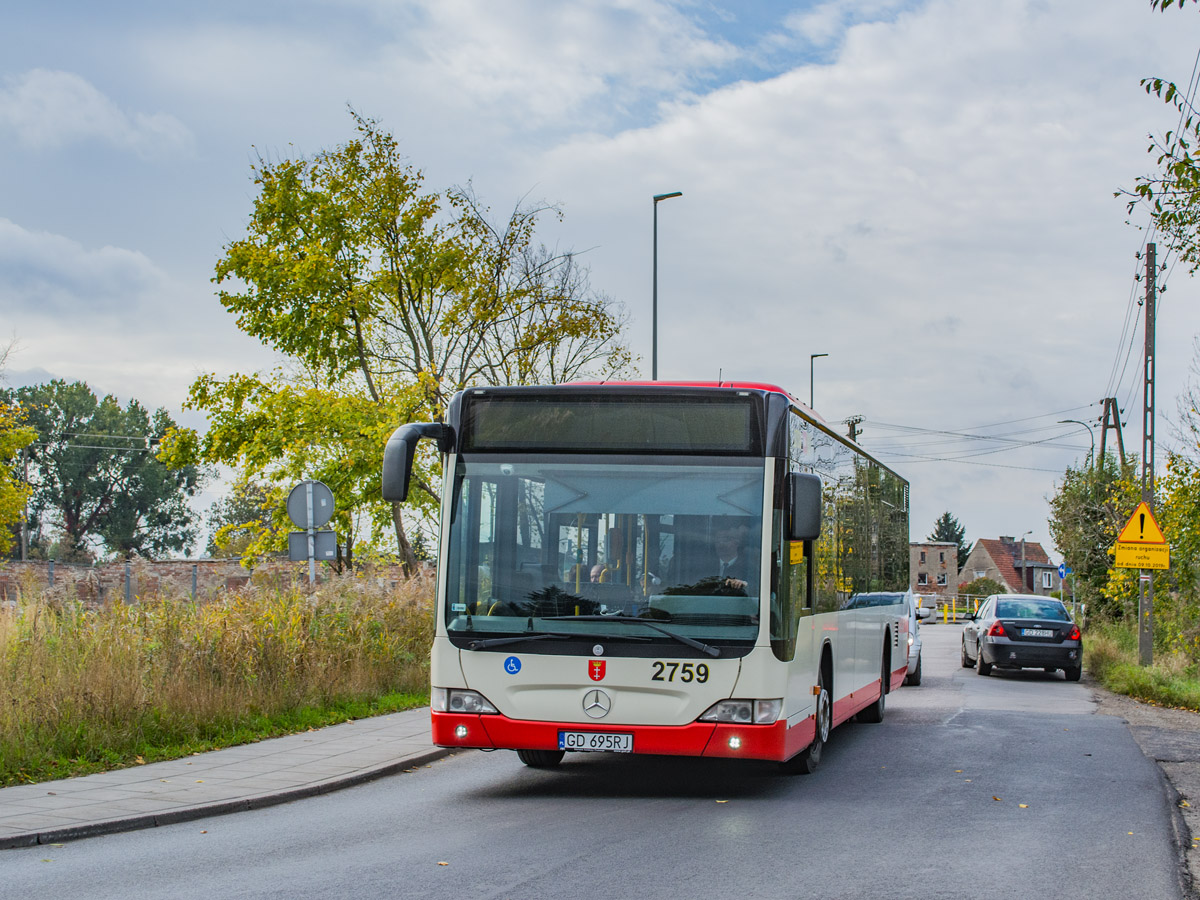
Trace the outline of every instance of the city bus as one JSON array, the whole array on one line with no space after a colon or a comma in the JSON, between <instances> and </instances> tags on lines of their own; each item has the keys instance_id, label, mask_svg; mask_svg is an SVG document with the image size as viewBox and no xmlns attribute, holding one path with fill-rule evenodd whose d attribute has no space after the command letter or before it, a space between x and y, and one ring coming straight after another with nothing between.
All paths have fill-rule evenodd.
<instances>
[{"instance_id":1,"label":"city bus","mask_svg":"<svg viewBox=\"0 0 1200 900\"><path fill-rule=\"evenodd\" d=\"M773 384L652 382L470 388L453 396L444 422L399 426L386 445L382 475L384 499L404 501L419 440L436 441L443 471L431 685L432 741L442 747L515 750L526 766L556 767L570 751L596 751L770 760L799 773L815 769L832 729L849 718L878 723L889 692L901 684L907 672L909 488L905 480L830 428L809 408Z\"/></svg>"}]
</instances>

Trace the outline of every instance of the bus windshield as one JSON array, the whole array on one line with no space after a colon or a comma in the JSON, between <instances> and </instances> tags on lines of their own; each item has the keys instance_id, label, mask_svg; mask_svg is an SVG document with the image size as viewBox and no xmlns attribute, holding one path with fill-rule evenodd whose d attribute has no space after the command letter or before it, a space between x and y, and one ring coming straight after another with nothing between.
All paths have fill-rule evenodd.
<instances>
[{"instance_id":1,"label":"bus windshield","mask_svg":"<svg viewBox=\"0 0 1200 900\"><path fill-rule=\"evenodd\" d=\"M632 617L696 640L753 641L758 634L764 475L763 462L736 464L727 459L701 464L659 464L460 461L454 476L448 555L446 625L451 637L485 637L541 632L653 636L659 632L628 621Z\"/></svg>"}]
</instances>

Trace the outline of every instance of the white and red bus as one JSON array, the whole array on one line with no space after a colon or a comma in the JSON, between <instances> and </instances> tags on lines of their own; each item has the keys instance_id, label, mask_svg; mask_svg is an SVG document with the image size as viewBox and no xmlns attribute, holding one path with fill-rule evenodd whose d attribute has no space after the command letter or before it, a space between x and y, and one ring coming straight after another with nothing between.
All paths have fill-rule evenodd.
<instances>
[{"instance_id":1,"label":"white and red bus","mask_svg":"<svg viewBox=\"0 0 1200 900\"><path fill-rule=\"evenodd\" d=\"M772 760L804 773L815 768L832 728L851 717L879 722L888 692L901 684L907 668L908 483L829 428L813 412L777 386L741 383L697 384L655 382L468 389L453 397L445 423L401 425L384 451L384 498L405 500L416 444L421 437L436 439L444 467L437 584L437 621L431 663L433 740L439 747L513 749L530 766L554 767L568 751L605 751Z\"/></svg>"}]
</instances>

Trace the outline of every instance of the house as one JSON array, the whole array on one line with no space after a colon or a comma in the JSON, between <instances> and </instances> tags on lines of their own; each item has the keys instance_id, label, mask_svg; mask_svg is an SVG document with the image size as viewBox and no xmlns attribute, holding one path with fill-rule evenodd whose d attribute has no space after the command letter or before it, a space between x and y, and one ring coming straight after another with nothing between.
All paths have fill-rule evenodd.
<instances>
[{"instance_id":1,"label":"house","mask_svg":"<svg viewBox=\"0 0 1200 900\"><path fill-rule=\"evenodd\" d=\"M1061 588L1056 564L1050 562L1048 555L1038 542L1017 540L1010 536L1002 536L997 539L978 539L962 566L957 579L963 584L980 578L988 577L1002 584L1012 593L1048 594Z\"/></svg>"},{"instance_id":2,"label":"house","mask_svg":"<svg viewBox=\"0 0 1200 900\"><path fill-rule=\"evenodd\" d=\"M910 544L910 586L915 593L933 595L946 599L956 594L957 588L958 561L957 556L958 548L955 542L920 542Z\"/></svg>"}]
</instances>

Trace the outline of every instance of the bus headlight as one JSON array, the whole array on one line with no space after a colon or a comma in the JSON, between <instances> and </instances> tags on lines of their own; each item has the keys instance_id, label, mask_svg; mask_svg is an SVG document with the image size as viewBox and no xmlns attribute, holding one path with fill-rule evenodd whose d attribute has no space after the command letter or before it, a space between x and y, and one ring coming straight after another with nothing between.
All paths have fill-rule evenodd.
<instances>
[{"instance_id":1,"label":"bus headlight","mask_svg":"<svg viewBox=\"0 0 1200 900\"><path fill-rule=\"evenodd\" d=\"M431 707L433 711L470 714L495 714L499 712L489 701L476 691L459 689L432 688L430 693Z\"/></svg>"},{"instance_id":2,"label":"bus headlight","mask_svg":"<svg viewBox=\"0 0 1200 900\"><path fill-rule=\"evenodd\" d=\"M713 705L699 717L698 721L741 724L772 724L779 719L782 708L782 699L756 700L731 699L720 701Z\"/></svg>"}]
</instances>

